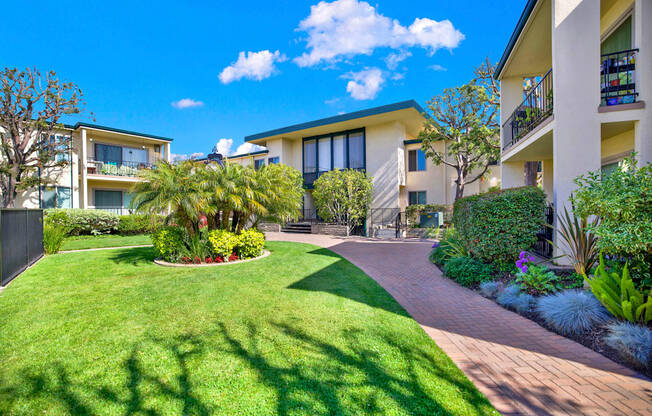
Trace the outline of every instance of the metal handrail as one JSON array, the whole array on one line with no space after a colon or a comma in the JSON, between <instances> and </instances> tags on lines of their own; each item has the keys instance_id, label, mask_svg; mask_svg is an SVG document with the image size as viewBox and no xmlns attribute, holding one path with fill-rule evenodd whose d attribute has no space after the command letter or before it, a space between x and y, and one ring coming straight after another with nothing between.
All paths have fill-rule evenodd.
<instances>
[{"instance_id":1,"label":"metal handrail","mask_svg":"<svg viewBox=\"0 0 652 416\"><path fill-rule=\"evenodd\" d=\"M635 48L601 55L601 68L600 72L601 80L601 105L611 105L626 104L635 102L638 94L634 77L636 66L636 56L639 49Z\"/></svg>"},{"instance_id":2,"label":"metal handrail","mask_svg":"<svg viewBox=\"0 0 652 416\"><path fill-rule=\"evenodd\" d=\"M91 168L90 164L95 166L96 174L115 176L137 176L139 170L152 168L154 166L151 162L129 161L107 160L100 160L90 157L87 160L87 168Z\"/></svg>"},{"instance_id":3,"label":"metal handrail","mask_svg":"<svg viewBox=\"0 0 652 416\"><path fill-rule=\"evenodd\" d=\"M552 92L553 90L552 67L530 91L522 102L505 122L502 126L504 135L503 142L503 150L507 149L515 144L542 122L545 119L552 114L553 108L553 101Z\"/></svg>"}]
</instances>

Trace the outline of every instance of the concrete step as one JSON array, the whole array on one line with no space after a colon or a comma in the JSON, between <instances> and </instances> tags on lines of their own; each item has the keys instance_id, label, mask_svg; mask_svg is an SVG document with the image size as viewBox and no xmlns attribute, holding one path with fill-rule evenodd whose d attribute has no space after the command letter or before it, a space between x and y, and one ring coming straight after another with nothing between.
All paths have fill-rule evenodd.
<instances>
[{"instance_id":1,"label":"concrete step","mask_svg":"<svg viewBox=\"0 0 652 416\"><path fill-rule=\"evenodd\" d=\"M311 225L307 223L288 223L283 226L281 230L282 232L293 233L297 233L310 234L311 232Z\"/></svg>"},{"instance_id":2,"label":"concrete step","mask_svg":"<svg viewBox=\"0 0 652 416\"><path fill-rule=\"evenodd\" d=\"M385 228L381 229L376 229L374 233L374 237L379 238L396 238L396 230L392 228Z\"/></svg>"}]
</instances>

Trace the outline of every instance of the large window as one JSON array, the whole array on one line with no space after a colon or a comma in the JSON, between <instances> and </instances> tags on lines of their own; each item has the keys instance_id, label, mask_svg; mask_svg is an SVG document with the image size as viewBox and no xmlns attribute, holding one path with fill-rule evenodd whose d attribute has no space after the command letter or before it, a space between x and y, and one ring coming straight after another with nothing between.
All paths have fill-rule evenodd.
<instances>
[{"instance_id":1,"label":"large window","mask_svg":"<svg viewBox=\"0 0 652 416\"><path fill-rule=\"evenodd\" d=\"M408 150L408 171L412 172L413 171L426 171L426 161L425 154L420 148L415 150Z\"/></svg>"},{"instance_id":2,"label":"large window","mask_svg":"<svg viewBox=\"0 0 652 416\"><path fill-rule=\"evenodd\" d=\"M254 160L254 168L257 170L261 168L265 165L265 160L264 158L262 159L258 159Z\"/></svg>"},{"instance_id":3,"label":"large window","mask_svg":"<svg viewBox=\"0 0 652 416\"><path fill-rule=\"evenodd\" d=\"M95 208L119 208L123 207L123 191L101 190L95 190Z\"/></svg>"},{"instance_id":4,"label":"large window","mask_svg":"<svg viewBox=\"0 0 652 416\"><path fill-rule=\"evenodd\" d=\"M304 179L307 185L311 185L321 173L335 169L365 169L365 133L363 129L359 129L303 139L303 167Z\"/></svg>"},{"instance_id":5,"label":"large window","mask_svg":"<svg viewBox=\"0 0 652 416\"><path fill-rule=\"evenodd\" d=\"M268 163L269 165L274 164L278 164L280 163L280 159L277 155L277 157L272 157L268 158Z\"/></svg>"},{"instance_id":6,"label":"large window","mask_svg":"<svg viewBox=\"0 0 652 416\"><path fill-rule=\"evenodd\" d=\"M409 195L409 205L424 204L426 204L426 191L415 191L413 192L409 192L408 197Z\"/></svg>"},{"instance_id":7,"label":"large window","mask_svg":"<svg viewBox=\"0 0 652 416\"><path fill-rule=\"evenodd\" d=\"M70 187L65 187L58 186L54 187L41 187L41 208L47 209L48 208L72 208L71 201L71 191Z\"/></svg>"}]
</instances>

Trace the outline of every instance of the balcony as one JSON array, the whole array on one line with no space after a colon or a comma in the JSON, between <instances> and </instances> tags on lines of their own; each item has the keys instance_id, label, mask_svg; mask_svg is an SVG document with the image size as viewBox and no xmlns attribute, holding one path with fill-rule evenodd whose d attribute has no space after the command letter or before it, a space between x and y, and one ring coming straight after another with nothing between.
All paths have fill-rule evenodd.
<instances>
[{"instance_id":1,"label":"balcony","mask_svg":"<svg viewBox=\"0 0 652 416\"><path fill-rule=\"evenodd\" d=\"M611 106L623 104L630 104L636 101L638 93L636 89L635 77L636 73L635 69L638 49L628 50L601 55L601 106Z\"/></svg>"},{"instance_id":2,"label":"balcony","mask_svg":"<svg viewBox=\"0 0 652 416\"><path fill-rule=\"evenodd\" d=\"M140 170L152 168L152 164L148 162L134 161L124 161L96 160L93 158L89 158L87 162L87 174L125 177L137 177Z\"/></svg>"},{"instance_id":3,"label":"balcony","mask_svg":"<svg viewBox=\"0 0 652 416\"><path fill-rule=\"evenodd\" d=\"M304 188L309 189L314 189L314 183L319 177L325 173L329 172L331 170L324 170L326 171L310 172L303 172L304 186ZM366 170L363 168L351 168L351 169L360 171L364 172Z\"/></svg>"},{"instance_id":4,"label":"balcony","mask_svg":"<svg viewBox=\"0 0 652 416\"><path fill-rule=\"evenodd\" d=\"M503 151L509 148L517 143L530 132L536 128L540 123L552 115L553 109L553 98L552 69L550 69L542 78L536 86L529 92L524 100L515 110L506 122L502 125L503 135Z\"/></svg>"}]
</instances>

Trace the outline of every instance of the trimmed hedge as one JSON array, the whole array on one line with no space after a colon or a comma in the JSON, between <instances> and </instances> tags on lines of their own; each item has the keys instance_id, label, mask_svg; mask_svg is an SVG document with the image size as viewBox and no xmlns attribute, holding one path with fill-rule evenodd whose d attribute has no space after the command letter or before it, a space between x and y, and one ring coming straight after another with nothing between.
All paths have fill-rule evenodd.
<instances>
[{"instance_id":1,"label":"trimmed hedge","mask_svg":"<svg viewBox=\"0 0 652 416\"><path fill-rule=\"evenodd\" d=\"M529 249L537 240L536 234L544 224L544 213L546 204L544 191L536 187L521 187L501 190L462 198L456 201L454 205L453 223L472 256L488 263L494 263L503 266L513 263L521 251Z\"/></svg>"},{"instance_id":2,"label":"trimmed hedge","mask_svg":"<svg viewBox=\"0 0 652 416\"><path fill-rule=\"evenodd\" d=\"M83 235L111 233L117 229L120 220L118 215L113 213L101 210L81 209L46 209L44 212L44 219L47 224L59 225L67 229L69 235Z\"/></svg>"},{"instance_id":3,"label":"trimmed hedge","mask_svg":"<svg viewBox=\"0 0 652 416\"><path fill-rule=\"evenodd\" d=\"M133 214L131 215L123 215L119 217L119 222L117 229L118 234L123 235L148 234L156 231L162 227L164 222L164 217L159 215L153 216L142 214Z\"/></svg>"}]
</instances>

